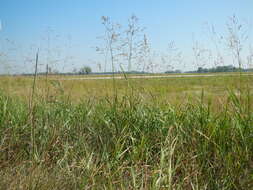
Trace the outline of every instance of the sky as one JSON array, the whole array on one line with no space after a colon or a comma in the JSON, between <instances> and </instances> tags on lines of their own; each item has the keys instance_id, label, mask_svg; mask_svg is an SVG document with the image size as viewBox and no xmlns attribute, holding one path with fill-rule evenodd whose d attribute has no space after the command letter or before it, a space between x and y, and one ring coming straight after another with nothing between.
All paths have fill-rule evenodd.
<instances>
[{"instance_id":1,"label":"sky","mask_svg":"<svg viewBox=\"0 0 253 190\"><path fill-rule=\"evenodd\" d=\"M222 34L226 35L226 22L230 16L235 15L244 23L249 26L249 37L248 42L252 43L253 4L253 0L214 0L210 1L196 0L86 0L0 0L0 18L1 22L0 33L0 51L4 52L5 56L0 57L0 64L1 73L7 70L18 73L31 71L34 64L33 59L38 48L41 53L40 62L42 71L47 60L51 60L53 69L66 72L87 65L92 67L93 71L98 71L98 63L104 64L101 55L97 54L94 47L101 45L102 43L97 37L104 34L104 29L101 23L101 16L108 16L114 21L123 25L127 25L127 20L133 13L138 17L140 26L145 27L145 34L147 35L152 48L158 54L166 53L166 49L169 42L174 41L177 48L183 53L183 64L174 66L176 69L189 70L196 68L193 62L192 48L194 40L199 40L208 46L207 33L205 29L206 23L214 25L217 31ZM222 47L222 51L226 54L226 50Z\"/></svg>"}]
</instances>

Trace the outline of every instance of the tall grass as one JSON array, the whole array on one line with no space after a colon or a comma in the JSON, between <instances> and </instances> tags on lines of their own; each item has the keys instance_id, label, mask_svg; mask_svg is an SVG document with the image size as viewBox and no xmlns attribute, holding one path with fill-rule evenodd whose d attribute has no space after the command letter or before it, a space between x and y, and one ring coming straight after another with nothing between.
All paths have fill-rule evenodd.
<instances>
[{"instance_id":1,"label":"tall grass","mask_svg":"<svg viewBox=\"0 0 253 190\"><path fill-rule=\"evenodd\" d=\"M126 95L121 98L111 100L106 98L95 101L86 100L78 104L74 104L70 101L64 98L54 102L47 102L43 99L37 98L33 105L33 124L29 120L29 105L22 101L8 96L3 93L0 94L0 189L249 189L253 188L253 123L252 102L250 94L244 93L241 98L230 90L227 100L218 111L211 110L212 102L204 103L203 98L204 94L195 102L190 101L181 107L174 107L168 104L164 105L149 104L137 95ZM30 139L31 131L31 125L35 126L33 133L36 146L35 152Z\"/></svg>"}]
</instances>

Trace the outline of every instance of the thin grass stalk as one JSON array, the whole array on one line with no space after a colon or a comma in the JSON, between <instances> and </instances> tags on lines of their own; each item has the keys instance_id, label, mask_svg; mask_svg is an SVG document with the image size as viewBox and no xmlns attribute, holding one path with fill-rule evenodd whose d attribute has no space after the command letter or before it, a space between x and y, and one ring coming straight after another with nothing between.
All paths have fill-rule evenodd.
<instances>
[{"instance_id":1,"label":"thin grass stalk","mask_svg":"<svg viewBox=\"0 0 253 190\"><path fill-rule=\"evenodd\" d=\"M45 96L46 102L48 101L49 93L48 79L49 67L47 63L46 68L46 92Z\"/></svg>"},{"instance_id":2,"label":"thin grass stalk","mask_svg":"<svg viewBox=\"0 0 253 190\"><path fill-rule=\"evenodd\" d=\"M38 59L39 49L36 54L36 59L34 75L32 88L32 92L30 106L30 110L31 126L31 137L32 151L32 155L31 153L32 157L34 155L36 146L35 141L35 118L34 113L35 115L34 104L34 100L36 88L36 83L38 67Z\"/></svg>"}]
</instances>

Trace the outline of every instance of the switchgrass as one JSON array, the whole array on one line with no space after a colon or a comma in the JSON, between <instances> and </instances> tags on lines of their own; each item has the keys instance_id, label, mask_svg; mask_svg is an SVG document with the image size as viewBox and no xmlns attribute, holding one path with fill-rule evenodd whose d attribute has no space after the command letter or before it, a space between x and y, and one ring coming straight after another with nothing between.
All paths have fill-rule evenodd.
<instances>
[{"instance_id":1,"label":"switchgrass","mask_svg":"<svg viewBox=\"0 0 253 190\"><path fill-rule=\"evenodd\" d=\"M38 81L38 90L34 100L32 112L26 100L1 91L0 97L0 189L249 189L253 188L253 128L252 95L249 87L241 90L239 95L237 88L228 88L224 91L224 82L215 85L213 81L202 79L203 85L196 97L185 96L184 104L172 105L169 101L161 102L160 96L151 95L152 99L147 99L138 89L142 85L145 90L146 81L139 81L123 86L128 89L118 90L114 96L84 98L78 102L69 97L64 88L56 84L61 91L53 101L45 98L40 93L42 81ZM213 84L216 88L223 87L222 94L227 94L222 102L218 103L214 99L206 98L205 84ZM160 89L160 92L152 91L150 93L167 93L169 88L162 89L165 85L169 87L172 81L166 80L149 80L149 88ZM179 84L186 84L178 79L174 79L174 90L180 89ZM34 142L31 141L31 130L34 126ZM189 84L194 86L196 81L187 78ZM117 81L116 85L121 85L126 81ZM103 92L98 87L97 92Z\"/></svg>"}]
</instances>

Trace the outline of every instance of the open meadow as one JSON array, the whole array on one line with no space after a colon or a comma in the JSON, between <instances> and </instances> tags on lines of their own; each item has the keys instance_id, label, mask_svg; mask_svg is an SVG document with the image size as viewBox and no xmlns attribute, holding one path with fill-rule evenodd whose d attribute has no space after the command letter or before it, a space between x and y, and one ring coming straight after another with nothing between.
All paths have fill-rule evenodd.
<instances>
[{"instance_id":1,"label":"open meadow","mask_svg":"<svg viewBox=\"0 0 253 190\"><path fill-rule=\"evenodd\" d=\"M128 75L122 79L90 80L66 80L71 76L38 76L34 82L34 77L14 76L0 76L0 189L252 189L253 182L253 75L224 75L214 74L217 76L203 77L145 78L133 79Z\"/></svg>"},{"instance_id":2,"label":"open meadow","mask_svg":"<svg viewBox=\"0 0 253 190\"><path fill-rule=\"evenodd\" d=\"M221 74L184 74L178 75L174 74L142 75L115 75L115 78L111 75L104 76L94 75L79 75L73 76L65 75L37 76L35 87L35 94L37 98L48 102L52 102L56 101L60 98L76 103L86 100L112 98L116 96L120 98L131 95L136 96L146 103L177 104L185 103L189 98L196 99L200 98L203 90L206 99L215 99L214 103L222 104L231 89L237 93L241 90L245 90L248 89L252 94L253 82L253 73L242 74L242 76L238 73L223 73ZM10 96L18 98L25 101L29 101L32 93L34 80L33 76L2 76L0 79L0 89Z\"/></svg>"},{"instance_id":3,"label":"open meadow","mask_svg":"<svg viewBox=\"0 0 253 190\"><path fill-rule=\"evenodd\" d=\"M161 0L157 1L137 0L120 1L112 0L73 1L65 0L46 0L40 1L2 0L0 8L0 190L253 190L253 8L252 0L238 1L175 1Z\"/></svg>"}]
</instances>

